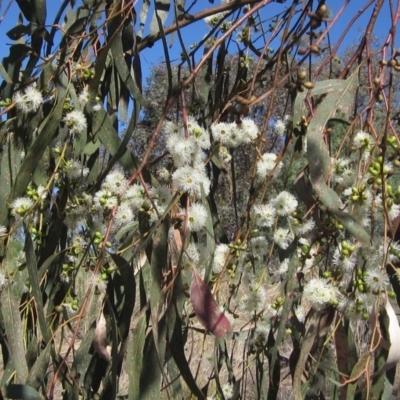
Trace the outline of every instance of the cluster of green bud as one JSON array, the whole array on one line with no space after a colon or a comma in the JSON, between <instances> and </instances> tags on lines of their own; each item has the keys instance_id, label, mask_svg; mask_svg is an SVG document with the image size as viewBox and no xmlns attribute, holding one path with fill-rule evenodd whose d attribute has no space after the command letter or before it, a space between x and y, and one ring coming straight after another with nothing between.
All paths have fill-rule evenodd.
<instances>
[{"instance_id":1,"label":"cluster of green bud","mask_svg":"<svg viewBox=\"0 0 400 400\"><path fill-rule=\"evenodd\" d=\"M34 234L34 240L39 246L42 242L42 232L36 229L35 227L31 226L29 229L30 232L33 236Z\"/></svg>"},{"instance_id":2,"label":"cluster of green bud","mask_svg":"<svg viewBox=\"0 0 400 400\"><path fill-rule=\"evenodd\" d=\"M93 243L95 245L100 249L102 248L105 236L105 235L98 231L96 231L94 236ZM106 245L107 248L113 247L112 246L111 242L107 241L105 245Z\"/></svg>"},{"instance_id":3,"label":"cluster of green bud","mask_svg":"<svg viewBox=\"0 0 400 400\"><path fill-rule=\"evenodd\" d=\"M109 279L109 275L110 277L111 273L115 271L115 269L111 267L106 270L103 270L100 275L100 276L103 281L108 281Z\"/></svg>"},{"instance_id":4,"label":"cluster of green bud","mask_svg":"<svg viewBox=\"0 0 400 400\"><path fill-rule=\"evenodd\" d=\"M194 135L194 136L198 138L202 136L203 132L204 131L200 128L197 127L192 130L192 131Z\"/></svg>"},{"instance_id":5,"label":"cluster of green bud","mask_svg":"<svg viewBox=\"0 0 400 400\"><path fill-rule=\"evenodd\" d=\"M373 189L376 190L381 187L383 182L382 178L386 179L387 178L393 175L394 171L384 166L383 162L383 158L384 157L380 156L373 162L372 162L368 169L368 171L372 176L372 177L368 179L367 183L373 186Z\"/></svg>"},{"instance_id":6,"label":"cluster of green bud","mask_svg":"<svg viewBox=\"0 0 400 400\"><path fill-rule=\"evenodd\" d=\"M36 202L39 198L39 197L37 189L33 188L30 186L28 186L26 192L27 196L32 199L32 201Z\"/></svg>"},{"instance_id":7,"label":"cluster of green bud","mask_svg":"<svg viewBox=\"0 0 400 400\"><path fill-rule=\"evenodd\" d=\"M84 80L87 80L93 78L95 76L95 72L94 69L86 68L84 68L82 72L82 76Z\"/></svg>"},{"instance_id":8,"label":"cluster of green bud","mask_svg":"<svg viewBox=\"0 0 400 400\"><path fill-rule=\"evenodd\" d=\"M387 144L389 145L389 149L393 150L392 154L389 155L388 158L389 161L393 162L394 166L396 167L400 167L400 148L398 144L397 138L394 136L392 136L387 138Z\"/></svg>"},{"instance_id":9,"label":"cluster of green bud","mask_svg":"<svg viewBox=\"0 0 400 400\"><path fill-rule=\"evenodd\" d=\"M28 205L24 204L23 204L18 207L19 208L14 209L14 212L20 216L22 217L26 215L30 209Z\"/></svg>"},{"instance_id":10,"label":"cluster of green bud","mask_svg":"<svg viewBox=\"0 0 400 400\"><path fill-rule=\"evenodd\" d=\"M350 198L350 200L354 203L358 203L361 205L365 204L365 203L368 199L368 197L367 192L368 194L367 188L365 184L361 184L360 187L352 187L352 194Z\"/></svg>"},{"instance_id":11,"label":"cluster of green bud","mask_svg":"<svg viewBox=\"0 0 400 400\"><path fill-rule=\"evenodd\" d=\"M152 206L150 202L146 198L143 203L139 211L145 213L150 216L154 211L153 209L152 211Z\"/></svg>"},{"instance_id":12,"label":"cluster of green bud","mask_svg":"<svg viewBox=\"0 0 400 400\"><path fill-rule=\"evenodd\" d=\"M69 112L74 110L75 108L73 104L71 102L71 98L67 97L64 101L63 108L64 111ZM70 125L67 126L71 126L73 124L70 122L66 123Z\"/></svg>"},{"instance_id":13,"label":"cluster of green bud","mask_svg":"<svg viewBox=\"0 0 400 400\"><path fill-rule=\"evenodd\" d=\"M363 300L359 298L356 298L355 303L355 311L359 314L361 314L362 319L367 320L369 319L369 313L365 310L365 306ZM362 286L362 284L359 285Z\"/></svg>"},{"instance_id":14,"label":"cluster of green bud","mask_svg":"<svg viewBox=\"0 0 400 400\"><path fill-rule=\"evenodd\" d=\"M312 257L310 253L311 249L311 247L310 246L306 244L302 244L300 247L301 253L301 257L300 257L302 261L305 261L307 259L311 259Z\"/></svg>"},{"instance_id":15,"label":"cluster of green bud","mask_svg":"<svg viewBox=\"0 0 400 400\"><path fill-rule=\"evenodd\" d=\"M333 217L334 216L327 214L329 215L325 215L324 221L324 225L331 231L339 230L343 230L344 229L344 225L338 220Z\"/></svg>"},{"instance_id":16,"label":"cluster of green bud","mask_svg":"<svg viewBox=\"0 0 400 400\"><path fill-rule=\"evenodd\" d=\"M62 266L62 268L63 272L67 274L75 270L76 268L75 264L71 263L64 263Z\"/></svg>"},{"instance_id":17,"label":"cluster of green bud","mask_svg":"<svg viewBox=\"0 0 400 400\"><path fill-rule=\"evenodd\" d=\"M399 257L400 259L400 251L396 249L396 248L391 245L389 248L389 253L390 255L394 255L395 257Z\"/></svg>"},{"instance_id":18,"label":"cluster of green bud","mask_svg":"<svg viewBox=\"0 0 400 400\"><path fill-rule=\"evenodd\" d=\"M356 246L354 245L349 244L346 240L342 240L341 245L340 254L347 258L350 257L352 253L356 250Z\"/></svg>"},{"instance_id":19,"label":"cluster of green bud","mask_svg":"<svg viewBox=\"0 0 400 400\"><path fill-rule=\"evenodd\" d=\"M248 56L243 56L239 58L240 66L243 68L249 68L252 58ZM239 36L239 42L240 40L240 34Z\"/></svg>"},{"instance_id":20,"label":"cluster of green bud","mask_svg":"<svg viewBox=\"0 0 400 400\"><path fill-rule=\"evenodd\" d=\"M107 202L107 200L111 198L112 196L113 198L113 195L111 191L106 191L103 195L99 200L99 204L102 206L105 206Z\"/></svg>"},{"instance_id":21,"label":"cluster of green bud","mask_svg":"<svg viewBox=\"0 0 400 400\"><path fill-rule=\"evenodd\" d=\"M228 246L231 250L231 254L235 256L237 258L239 258L242 252L246 250L247 246L245 246L247 245L242 243L241 239L238 239L235 244L229 244Z\"/></svg>"},{"instance_id":22,"label":"cluster of green bud","mask_svg":"<svg viewBox=\"0 0 400 400\"><path fill-rule=\"evenodd\" d=\"M353 287L361 293L365 293L366 291L366 289L365 278L367 274L366 271L360 270L362 269L357 269L356 276L352 283ZM356 310L357 312L357 307Z\"/></svg>"},{"instance_id":23,"label":"cluster of green bud","mask_svg":"<svg viewBox=\"0 0 400 400\"><path fill-rule=\"evenodd\" d=\"M274 303L271 306L271 308L277 311L283 306L284 302L284 298L283 298L279 296L275 299Z\"/></svg>"},{"instance_id":24,"label":"cluster of green bud","mask_svg":"<svg viewBox=\"0 0 400 400\"><path fill-rule=\"evenodd\" d=\"M398 145L397 140L395 136L391 136L387 138L387 143L392 149L397 151L398 147L399 149Z\"/></svg>"},{"instance_id":25,"label":"cluster of green bud","mask_svg":"<svg viewBox=\"0 0 400 400\"><path fill-rule=\"evenodd\" d=\"M294 218L293 219L291 223L291 224L296 227L299 226L304 223L304 216L300 213L296 211L295 211L290 215Z\"/></svg>"},{"instance_id":26,"label":"cluster of green bud","mask_svg":"<svg viewBox=\"0 0 400 400\"><path fill-rule=\"evenodd\" d=\"M9 98L5 98L7 99L0 101L0 107L5 107L9 106L12 102L13 101Z\"/></svg>"},{"instance_id":27,"label":"cluster of green bud","mask_svg":"<svg viewBox=\"0 0 400 400\"><path fill-rule=\"evenodd\" d=\"M78 298L77 297L71 298L73 297L68 297L66 300L66 305L70 307L72 310L77 311L79 308Z\"/></svg>"}]
</instances>

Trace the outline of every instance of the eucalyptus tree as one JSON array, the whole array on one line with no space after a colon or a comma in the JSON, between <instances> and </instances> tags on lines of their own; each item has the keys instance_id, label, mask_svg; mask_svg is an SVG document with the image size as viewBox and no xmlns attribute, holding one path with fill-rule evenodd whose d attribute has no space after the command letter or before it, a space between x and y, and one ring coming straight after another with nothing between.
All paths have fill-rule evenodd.
<instances>
[{"instance_id":1,"label":"eucalyptus tree","mask_svg":"<svg viewBox=\"0 0 400 400\"><path fill-rule=\"evenodd\" d=\"M333 45L329 37L342 22L351 2L244 0L189 4L183 1L65 0L49 18L50 2L17 0L9 5L19 11L18 24L6 34L11 43L1 64L0 193L0 341L3 357L2 392L7 398L45 399L148 399L153 398L274 399L293 393L294 398L389 398L396 388L395 367L400 358L398 312L400 246L396 232L400 215L400 190L395 186L399 159L397 77L400 64L395 35L400 6L391 1L388 11L383 0L365 2ZM366 13L369 17L363 35L345 57L338 53L353 25ZM148 74L142 61L162 48L163 64L153 69L149 87L142 82ZM373 33L383 17L388 30L381 43Z\"/></svg>"}]
</instances>

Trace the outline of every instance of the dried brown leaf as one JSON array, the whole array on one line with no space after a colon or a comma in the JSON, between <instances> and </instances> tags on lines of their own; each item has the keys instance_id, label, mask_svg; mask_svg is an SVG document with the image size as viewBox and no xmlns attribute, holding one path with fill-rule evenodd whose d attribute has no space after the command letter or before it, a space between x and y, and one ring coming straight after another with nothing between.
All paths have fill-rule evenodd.
<instances>
[{"instance_id":1,"label":"dried brown leaf","mask_svg":"<svg viewBox=\"0 0 400 400\"><path fill-rule=\"evenodd\" d=\"M195 269L193 269L193 279L190 296L194 310L198 319L202 325L214 335L220 338L225 338L227 334L231 329L230 322L223 312L221 311L210 290L201 278Z\"/></svg>"}]
</instances>

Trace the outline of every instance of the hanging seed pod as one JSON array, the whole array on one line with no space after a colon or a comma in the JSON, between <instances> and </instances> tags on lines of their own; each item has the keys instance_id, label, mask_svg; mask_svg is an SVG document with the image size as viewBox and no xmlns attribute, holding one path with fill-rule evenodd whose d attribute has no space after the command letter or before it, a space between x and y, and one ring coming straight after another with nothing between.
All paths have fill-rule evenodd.
<instances>
[{"instance_id":1,"label":"hanging seed pod","mask_svg":"<svg viewBox=\"0 0 400 400\"><path fill-rule=\"evenodd\" d=\"M375 77L373 82L375 86L379 87L381 83L381 81L380 77Z\"/></svg>"},{"instance_id":2,"label":"hanging seed pod","mask_svg":"<svg viewBox=\"0 0 400 400\"><path fill-rule=\"evenodd\" d=\"M314 87L314 83L312 82L307 82L303 83L303 86L307 89L313 89Z\"/></svg>"},{"instance_id":3,"label":"hanging seed pod","mask_svg":"<svg viewBox=\"0 0 400 400\"><path fill-rule=\"evenodd\" d=\"M316 15L321 19L325 18L328 10L327 6L324 4L322 4L316 11Z\"/></svg>"},{"instance_id":4,"label":"hanging seed pod","mask_svg":"<svg viewBox=\"0 0 400 400\"><path fill-rule=\"evenodd\" d=\"M319 54L320 52L320 50L318 46L317 45L314 45L310 46L310 49L311 53L315 54Z\"/></svg>"},{"instance_id":5,"label":"hanging seed pod","mask_svg":"<svg viewBox=\"0 0 400 400\"><path fill-rule=\"evenodd\" d=\"M309 12L308 15L310 18L310 25L311 29L316 29L320 27L321 23L322 22L320 17L315 13L313 12Z\"/></svg>"},{"instance_id":6,"label":"hanging seed pod","mask_svg":"<svg viewBox=\"0 0 400 400\"><path fill-rule=\"evenodd\" d=\"M305 47L301 47L303 48L299 48L298 53L300 55L304 55L308 52L309 48Z\"/></svg>"},{"instance_id":7,"label":"hanging seed pod","mask_svg":"<svg viewBox=\"0 0 400 400\"><path fill-rule=\"evenodd\" d=\"M301 69L302 70L299 70L297 74L298 80L304 80L307 76L307 72L305 70Z\"/></svg>"},{"instance_id":8,"label":"hanging seed pod","mask_svg":"<svg viewBox=\"0 0 400 400\"><path fill-rule=\"evenodd\" d=\"M304 92L305 88L303 84L304 83L298 82L297 83L297 90L300 92Z\"/></svg>"}]
</instances>

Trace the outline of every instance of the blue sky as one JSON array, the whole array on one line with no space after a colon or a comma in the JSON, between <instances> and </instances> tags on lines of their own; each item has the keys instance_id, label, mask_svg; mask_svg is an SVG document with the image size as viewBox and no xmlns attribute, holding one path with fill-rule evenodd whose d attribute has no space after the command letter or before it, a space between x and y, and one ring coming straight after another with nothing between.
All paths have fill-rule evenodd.
<instances>
[{"instance_id":1,"label":"blue sky","mask_svg":"<svg viewBox=\"0 0 400 400\"><path fill-rule=\"evenodd\" d=\"M0 48L0 59L8 54L8 45L13 42L6 36L6 32L17 24L19 9L15 1L11 1L11 5L4 17L0 23L0 35L4 44ZM331 32L331 43L335 44L344 28L359 9L360 4L367 3L363 1L350 1L350 3L339 21ZM163 51L160 41L150 49L147 49L141 53L142 63L144 74L150 70L151 66L163 61ZM186 28L182 31L185 44L189 49L190 44L200 41L207 31L204 23L200 21ZM344 44L344 47L354 43L363 33L373 9L373 4L360 19L356 23L352 28ZM389 6L389 2L385 2L385 10L380 17L376 26L375 35L382 40L386 37L390 28ZM262 18L273 15L277 12L282 11L292 2L287 0L286 4L270 3L261 14ZM53 23L55 13L61 5L61 1L47 0L48 9L47 16L47 24ZM214 1L214 5L205 0L195 2L191 12L193 14L207 7L218 5L218 0ZM170 50L170 58L178 60L181 51L177 37L175 37L174 44ZM327 0L328 7L332 7L332 13L334 16L345 1ZM3 1L0 11L0 16L3 17L9 1ZM168 26L172 21L172 11L165 25ZM149 27L151 18L148 18L145 31L147 34ZM138 0L140 6L143 0ZM187 6L191 1L186 1ZM151 17L152 10L149 13Z\"/></svg>"}]
</instances>

